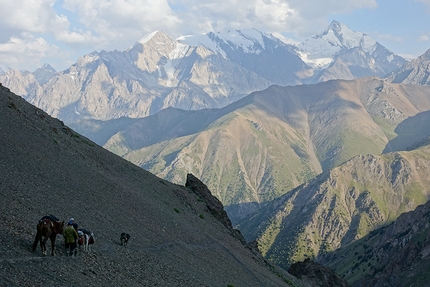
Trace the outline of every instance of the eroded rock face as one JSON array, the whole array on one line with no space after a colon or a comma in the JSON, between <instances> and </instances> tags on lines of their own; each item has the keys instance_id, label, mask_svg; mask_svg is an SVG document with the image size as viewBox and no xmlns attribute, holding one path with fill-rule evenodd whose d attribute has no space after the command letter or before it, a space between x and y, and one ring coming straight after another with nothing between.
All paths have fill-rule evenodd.
<instances>
[{"instance_id":1,"label":"eroded rock face","mask_svg":"<svg viewBox=\"0 0 430 287\"><path fill-rule=\"evenodd\" d=\"M350 285L346 281L329 268L319 264L312 261L308 258L301 262L297 262L291 265L288 272L298 278L308 282L311 286L332 287L345 287Z\"/></svg>"},{"instance_id":2,"label":"eroded rock face","mask_svg":"<svg viewBox=\"0 0 430 287\"><path fill-rule=\"evenodd\" d=\"M193 192L203 199L211 213L222 223L234 233L236 237L240 239L244 243L246 244L246 242L240 231L234 229L230 220L226 212L225 212L223 204L215 197L211 193L207 186L192 174L187 174L187 178L186 181L185 186L191 188Z\"/></svg>"}]
</instances>

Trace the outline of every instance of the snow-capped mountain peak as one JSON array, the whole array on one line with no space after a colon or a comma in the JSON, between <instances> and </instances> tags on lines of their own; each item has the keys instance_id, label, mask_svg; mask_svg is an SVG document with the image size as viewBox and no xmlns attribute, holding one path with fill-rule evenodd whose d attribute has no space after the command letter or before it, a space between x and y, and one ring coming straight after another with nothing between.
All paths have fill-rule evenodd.
<instances>
[{"instance_id":1,"label":"snow-capped mountain peak","mask_svg":"<svg viewBox=\"0 0 430 287\"><path fill-rule=\"evenodd\" d=\"M333 21L323 33L313 38L317 39L319 38L328 43L334 46L342 48L349 48L362 47L365 52L369 52L373 48L376 43L376 41L362 32L358 32L354 31L348 27L344 24L337 21Z\"/></svg>"},{"instance_id":2,"label":"snow-capped mountain peak","mask_svg":"<svg viewBox=\"0 0 430 287\"><path fill-rule=\"evenodd\" d=\"M259 46L264 49L264 45L263 34L259 31L254 29L244 30L245 31L237 30L231 30L226 33L221 34L221 33L216 34L211 33L210 37L215 36L219 39L226 43L238 48L242 48L246 52L251 53L256 51L256 46Z\"/></svg>"},{"instance_id":3,"label":"snow-capped mountain peak","mask_svg":"<svg viewBox=\"0 0 430 287\"><path fill-rule=\"evenodd\" d=\"M246 53L253 53L258 54L265 49L265 43L264 38L268 38L279 42L280 40L270 35L264 33L256 29L247 29L245 30L230 30L226 32L212 32L201 35L189 35L180 37L176 40L191 46L197 46L202 45L211 50L226 56L226 48L233 50L241 49Z\"/></svg>"},{"instance_id":4,"label":"snow-capped mountain peak","mask_svg":"<svg viewBox=\"0 0 430 287\"><path fill-rule=\"evenodd\" d=\"M299 44L298 46L301 52L302 57L305 62L315 68L324 68L328 67L339 52L357 48L368 54L372 54L379 44L375 40L364 33L354 31L344 24L337 21L333 21L324 32L309 39Z\"/></svg>"},{"instance_id":5,"label":"snow-capped mountain peak","mask_svg":"<svg viewBox=\"0 0 430 287\"><path fill-rule=\"evenodd\" d=\"M193 47L202 46L225 59L263 76L263 77L281 85L288 85L295 84L300 82L299 78L310 75L310 67L305 64L299 56L297 51L297 47L283 42L271 34L267 34L255 29L247 29L245 30L231 30L224 32L211 32L201 35L194 35L184 36L177 39L180 42ZM267 69L261 68L267 66L272 68Z\"/></svg>"},{"instance_id":6,"label":"snow-capped mountain peak","mask_svg":"<svg viewBox=\"0 0 430 287\"><path fill-rule=\"evenodd\" d=\"M144 44L151 40L151 39L160 31L156 30L152 32L147 34L137 41L137 43Z\"/></svg>"},{"instance_id":7,"label":"snow-capped mountain peak","mask_svg":"<svg viewBox=\"0 0 430 287\"><path fill-rule=\"evenodd\" d=\"M145 35L141 38L132 46L127 50L130 50L138 46L151 44L151 42L154 42L154 44L169 43L177 42L176 40L169 35L164 32L159 30L156 30L152 32Z\"/></svg>"},{"instance_id":8,"label":"snow-capped mountain peak","mask_svg":"<svg viewBox=\"0 0 430 287\"><path fill-rule=\"evenodd\" d=\"M199 46L203 46L212 51L217 52L225 56L225 53L218 47L216 42L212 41L210 37L208 36L210 33L206 34L192 35L181 36L176 40L186 45L195 47Z\"/></svg>"},{"instance_id":9,"label":"snow-capped mountain peak","mask_svg":"<svg viewBox=\"0 0 430 287\"><path fill-rule=\"evenodd\" d=\"M41 68L42 70L47 71L54 73L57 71L52 67L52 66L47 63L45 63Z\"/></svg>"}]
</instances>

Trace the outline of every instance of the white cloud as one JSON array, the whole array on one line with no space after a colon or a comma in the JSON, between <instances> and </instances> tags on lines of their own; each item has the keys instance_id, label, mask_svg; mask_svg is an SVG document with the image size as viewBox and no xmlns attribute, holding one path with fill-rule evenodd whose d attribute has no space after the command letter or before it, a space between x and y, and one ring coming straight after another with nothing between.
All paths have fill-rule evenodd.
<instances>
[{"instance_id":1,"label":"white cloud","mask_svg":"<svg viewBox=\"0 0 430 287\"><path fill-rule=\"evenodd\" d=\"M292 28L295 33L302 36L311 36L322 32L327 27L327 20L330 15L342 14L346 14L358 9L371 8L376 8L377 4L376 0L354 0L340 1L336 0L316 1L305 1L295 0L291 2L292 8L298 11L297 20Z\"/></svg>"},{"instance_id":2,"label":"white cloud","mask_svg":"<svg viewBox=\"0 0 430 287\"><path fill-rule=\"evenodd\" d=\"M342 1L334 0L319 1L285 0L169 0L112 0L108 1L92 0L64 0L61 7L79 20L78 24L53 9L60 4L57 0L0 0L0 4L4 13L0 19L0 26L4 35L0 37L0 42L4 42L12 36L16 37L22 32L28 32L51 35L58 40L67 43L78 43L96 45L96 49L126 41L125 46L154 30L163 30L175 37L185 33L200 33L230 29L256 28L264 31L278 33L288 32L303 36L312 35L321 31L321 27L326 28L328 15L344 13L363 8L376 7L376 0L346 0Z\"/></svg>"},{"instance_id":3,"label":"white cloud","mask_svg":"<svg viewBox=\"0 0 430 287\"><path fill-rule=\"evenodd\" d=\"M255 28L269 32L283 33L287 32L302 36L314 35L320 32L328 25L328 15L347 13L357 9L370 8L377 8L376 0L346 0L342 1L334 0L318 1L286 0L210 0L206 1L194 0L170 0L169 3L174 7L193 7L189 9L179 9L175 11L179 18L189 20L183 24L189 31L197 28L201 32L207 32L211 30L236 29Z\"/></svg>"},{"instance_id":4,"label":"white cloud","mask_svg":"<svg viewBox=\"0 0 430 287\"><path fill-rule=\"evenodd\" d=\"M19 37L12 37L8 42L0 44L0 62L5 63L16 69L24 69L29 70L39 67L43 64L42 59L49 57L65 57L64 52L60 51L59 47L51 44L41 37L35 38L28 34L24 34Z\"/></svg>"},{"instance_id":5,"label":"white cloud","mask_svg":"<svg viewBox=\"0 0 430 287\"><path fill-rule=\"evenodd\" d=\"M75 13L79 16L79 22L88 29L93 31L98 40L100 45L106 45L123 41L135 41L144 35L155 30L164 30L167 32L173 31L180 26L181 22L174 14L167 2L163 0L154 1L128 0L113 0L109 1L87 0L65 0L63 7Z\"/></svg>"},{"instance_id":6,"label":"white cloud","mask_svg":"<svg viewBox=\"0 0 430 287\"><path fill-rule=\"evenodd\" d=\"M425 41L429 41L430 40L430 36L428 35L421 35L418 40L418 41L422 42Z\"/></svg>"},{"instance_id":7,"label":"white cloud","mask_svg":"<svg viewBox=\"0 0 430 287\"><path fill-rule=\"evenodd\" d=\"M57 39L64 43L71 44L84 44L88 45L94 41L94 37L92 35L90 31L89 31L85 33L69 32L63 31L57 35Z\"/></svg>"},{"instance_id":8,"label":"white cloud","mask_svg":"<svg viewBox=\"0 0 430 287\"><path fill-rule=\"evenodd\" d=\"M1 27L11 29L15 31L44 32L48 29L51 19L56 16L52 6L55 0L41 0L37 1L31 0L16 0L12 1L4 0L0 0L0 6L4 12L0 20Z\"/></svg>"},{"instance_id":9,"label":"white cloud","mask_svg":"<svg viewBox=\"0 0 430 287\"><path fill-rule=\"evenodd\" d=\"M70 32L67 32L70 24L66 16L62 15L58 15L53 6L57 0L16 0L12 1L8 0L0 0L0 7L2 7L2 11L7 11L7 13L2 13L2 17L0 17L0 26L3 35L0 40L3 43L10 41L9 40L16 43L17 39L24 33L33 33L39 35L51 35L55 37L59 37Z\"/></svg>"},{"instance_id":10,"label":"white cloud","mask_svg":"<svg viewBox=\"0 0 430 287\"><path fill-rule=\"evenodd\" d=\"M346 0L342 1L334 0L323 1L281 0L160 0L113 0L109 1L87 0L64 0L63 8L72 11L78 15L80 23L89 30L93 30L92 37L96 36L101 46L126 41L131 44L142 36L155 30L162 30L175 37L185 34L196 33L203 33L211 31L221 31L227 29L237 29L256 28L267 32L280 33L288 32L303 36L313 35L327 26L328 16L337 13L347 13L356 9L377 7L376 0Z\"/></svg>"},{"instance_id":11,"label":"white cloud","mask_svg":"<svg viewBox=\"0 0 430 287\"><path fill-rule=\"evenodd\" d=\"M0 53L16 54L20 54L27 53L33 56L42 56L46 55L46 52L53 47L42 38L32 38L30 37L26 39L12 37L10 41L4 44L0 44Z\"/></svg>"},{"instance_id":12,"label":"white cloud","mask_svg":"<svg viewBox=\"0 0 430 287\"><path fill-rule=\"evenodd\" d=\"M67 44L85 43L86 45L95 43L97 39L93 39L90 31L86 30L85 31L79 30L70 31L71 24L66 16L56 12L54 8L55 0L0 0L0 6L4 12L0 18L0 62L6 63L13 67L22 68L25 64L28 69L33 69L42 63L42 59L48 57L63 57L71 52L66 52L60 50L58 45Z\"/></svg>"}]
</instances>

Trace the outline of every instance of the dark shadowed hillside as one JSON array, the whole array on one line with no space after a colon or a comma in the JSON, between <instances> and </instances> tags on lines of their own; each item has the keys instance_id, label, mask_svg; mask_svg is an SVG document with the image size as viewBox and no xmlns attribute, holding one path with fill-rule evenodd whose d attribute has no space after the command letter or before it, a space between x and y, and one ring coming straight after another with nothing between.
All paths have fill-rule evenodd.
<instances>
[{"instance_id":1,"label":"dark shadowed hillside","mask_svg":"<svg viewBox=\"0 0 430 287\"><path fill-rule=\"evenodd\" d=\"M229 226L221 208L206 195L195 193L192 188L173 184L157 177L105 150L10 92L5 87L0 87L0 227L0 286L308 286L287 273L272 266L265 261L243 241L243 237ZM49 212L64 220L73 216L81 227L95 232L96 241L89 254L81 252L76 258L66 257L63 251L63 236L57 236L57 256L42 256L39 246L34 253L31 249L37 221ZM119 235L124 231L132 234L128 247L120 246Z\"/></svg>"},{"instance_id":2,"label":"dark shadowed hillside","mask_svg":"<svg viewBox=\"0 0 430 287\"><path fill-rule=\"evenodd\" d=\"M330 265L343 275L344 278L357 287L372 286L429 286L430 274L428 271L430 266L430 227L429 223L430 217L430 201L425 204L419 206L413 211L400 215L398 219L388 226L375 230L362 239L346 247L322 257L320 261Z\"/></svg>"}]
</instances>

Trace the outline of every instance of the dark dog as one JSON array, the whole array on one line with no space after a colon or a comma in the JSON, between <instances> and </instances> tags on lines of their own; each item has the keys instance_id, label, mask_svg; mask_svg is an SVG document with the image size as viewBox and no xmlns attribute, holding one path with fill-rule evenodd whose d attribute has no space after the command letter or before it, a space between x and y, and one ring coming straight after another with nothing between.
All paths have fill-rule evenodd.
<instances>
[{"instance_id":1,"label":"dark dog","mask_svg":"<svg viewBox=\"0 0 430 287\"><path fill-rule=\"evenodd\" d=\"M127 233L122 232L120 237L121 245L127 245L128 242L130 238L130 235Z\"/></svg>"}]
</instances>

